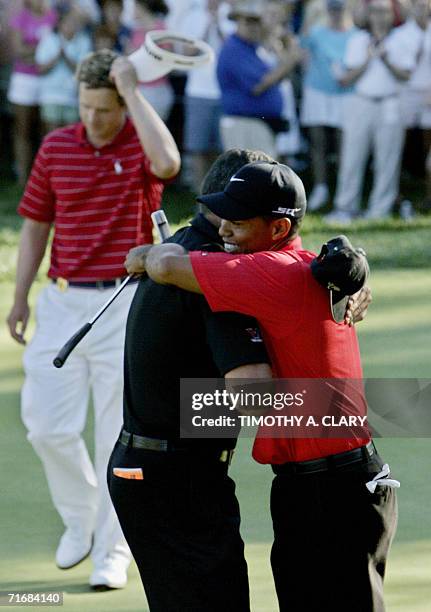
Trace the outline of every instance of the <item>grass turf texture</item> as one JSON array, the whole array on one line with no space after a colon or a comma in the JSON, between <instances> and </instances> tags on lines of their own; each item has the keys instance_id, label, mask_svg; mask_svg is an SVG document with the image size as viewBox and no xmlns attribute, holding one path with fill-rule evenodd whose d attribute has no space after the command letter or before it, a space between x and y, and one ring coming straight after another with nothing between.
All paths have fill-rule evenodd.
<instances>
[{"instance_id":1,"label":"grass turf texture","mask_svg":"<svg viewBox=\"0 0 431 612\"><path fill-rule=\"evenodd\" d=\"M326 226L320 215L310 215L305 218L301 233L305 248L319 252L321 244L340 233L347 233L355 246L361 246L366 250L372 270L395 268L426 268L430 266L431 258L431 215L416 216L410 223L397 218L379 222L358 221L348 228ZM0 194L0 281L15 279L16 251L18 244L21 221L15 211L20 192L15 186L3 188ZM190 192L179 190L172 186L166 189L162 205L167 215L172 231L187 223L194 211L194 197ZM43 279L47 260L43 266L38 278Z\"/></svg>"},{"instance_id":2,"label":"grass turf texture","mask_svg":"<svg viewBox=\"0 0 431 612\"><path fill-rule=\"evenodd\" d=\"M0 334L0 389L1 403L0 422L1 476L0 537L2 553L0 563L0 590L59 590L65 592L64 609L71 612L80 610L127 612L145 610L144 597L136 569L132 566L129 585L123 592L91 593L86 585L91 568L89 560L66 573L55 568L54 552L62 530L61 522L51 505L41 466L25 438L25 433L19 418L19 390L22 380L20 360L21 348L10 341L4 327ZM431 277L428 270L409 270L375 271L372 281L374 302L365 324L359 327L366 375L388 377L429 377L431 334L429 303ZM431 590L429 571L431 560L431 528L429 475L431 443L429 439L409 440L379 440L378 445L384 457L391 465L393 472L403 482L399 494L400 518L398 533L389 562L386 586L388 612L424 612L429 609ZM271 474L267 468L253 464L249 456L250 440L242 440L232 466L232 474L237 482L243 517L242 533L247 545L253 608L255 612L274 612L276 607L268 558L271 539L271 528L268 510L268 499ZM13 284L4 281L1 285L0 316L4 319L12 299ZM86 434L87 439L91 445L92 422L90 418Z\"/></svg>"},{"instance_id":3,"label":"grass turf texture","mask_svg":"<svg viewBox=\"0 0 431 612\"><path fill-rule=\"evenodd\" d=\"M54 552L62 531L61 521L52 508L41 466L25 438L25 432L19 418L19 389L22 382L21 348L11 341L4 326L0 331L0 448L2 469L0 479L1 502L0 507L0 590L59 590L65 592L64 609L71 612L80 610L127 612L145 610L145 600L135 566L131 568L129 585L123 592L91 593L87 583L92 564L88 561L67 572L55 569ZM431 217L421 217L408 224L395 219L376 225L357 223L346 231L354 243L366 247L373 271L371 280L374 302L366 322L359 327L365 374L371 377L430 377L431 316L430 312L431 278L429 266L431 251ZM389 562L386 585L387 612L425 612L430 609L431 591L429 572L431 561L431 516L428 510L431 500L429 477L431 441L427 439L409 440L378 440L380 451L402 483L399 493L400 517L398 533ZM246 543L252 595L252 607L255 612L273 612L277 609L269 564L271 533L268 504L271 475L269 470L252 462L249 455L250 440L241 440L232 468L232 475L237 482L243 517L242 533ZM20 223L14 212L18 191L11 186L0 195L0 316L3 321L12 303L13 280ZM193 209L193 196L171 189L166 192L164 206L173 229L190 217ZM317 250L321 243L340 232L326 227L319 217L308 217L302 231L305 247ZM92 424L90 416L85 438L91 447Z\"/></svg>"}]
</instances>

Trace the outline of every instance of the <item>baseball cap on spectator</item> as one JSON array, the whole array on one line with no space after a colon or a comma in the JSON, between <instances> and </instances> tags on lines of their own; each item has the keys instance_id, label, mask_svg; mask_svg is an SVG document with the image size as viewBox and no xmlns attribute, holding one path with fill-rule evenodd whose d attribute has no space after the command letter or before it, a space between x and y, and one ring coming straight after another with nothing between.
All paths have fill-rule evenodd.
<instances>
[{"instance_id":1,"label":"baseball cap on spectator","mask_svg":"<svg viewBox=\"0 0 431 612\"><path fill-rule=\"evenodd\" d=\"M367 280L369 273L369 268L365 252L360 248L355 249L346 236L340 235L324 244L318 257L313 260L311 264L312 274L319 284L329 290L331 311L333 318L336 322L343 322L349 297L361 289Z\"/></svg>"},{"instance_id":2,"label":"baseball cap on spectator","mask_svg":"<svg viewBox=\"0 0 431 612\"><path fill-rule=\"evenodd\" d=\"M265 4L263 0L237 0L233 5L227 17L232 20L236 20L238 17L243 16L261 18L264 14L265 8Z\"/></svg>"},{"instance_id":3,"label":"baseball cap on spectator","mask_svg":"<svg viewBox=\"0 0 431 612\"><path fill-rule=\"evenodd\" d=\"M305 191L302 181L290 167L276 162L265 162L261 161L247 164L231 177L223 192L214 193L198 197L197 201L205 205L214 213L223 219L234 221L239 221L261 216L270 216L276 218L289 217L300 219L304 216L306 209L306 198Z\"/></svg>"}]
</instances>

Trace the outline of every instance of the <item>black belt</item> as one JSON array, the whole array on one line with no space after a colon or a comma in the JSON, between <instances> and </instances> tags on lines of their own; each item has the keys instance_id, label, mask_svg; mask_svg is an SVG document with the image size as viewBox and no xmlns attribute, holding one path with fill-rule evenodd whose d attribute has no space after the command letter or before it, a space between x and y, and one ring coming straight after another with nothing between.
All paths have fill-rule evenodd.
<instances>
[{"instance_id":1,"label":"black belt","mask_svg":"<svg viewBox=\"0 0 431 612\"><path fill-rule=\"evenodd\" d=\"M275 474L285 474L289 475L298 474L308 474L322 472L332 471L357 463L367 463L377 452L373 442L371 440L367 445L344 452L321 458L299 462L289 462L282 464L273 464L272 469Z\"/></svg>"},{"instance_id":2,"label":"black belt","mask_svg":"<svg viewBox=\"0 0 431 612\"><path fill-rule=\"evenodd\" d=\"M70 281L66 279L62 278L52 279L52 282L58 286L61 291L65 291L68 287L81 288L93 289L97 289L101 290L120 286L120 284L128 277L120 277L120 278L105 280L83 282L85 281ZM138 278L133 278L128 282L137 282Z\"/></svg>"},{"instance_id":3,"label":"black belt","mask_svg":"<svg viewBox=\"0 0 431 612\"><path fill-rule=\"evenodd\" d=\"M119 439L119 441L123 446L160 452L190 451L194 450L189 446L182 446L175 442L164 439L153 438L130 433L122 429ZM218 453L217 459L221 462L230 464L234 453L233 449L228 450L215 451Z\"/></svg>"}]
</instances>

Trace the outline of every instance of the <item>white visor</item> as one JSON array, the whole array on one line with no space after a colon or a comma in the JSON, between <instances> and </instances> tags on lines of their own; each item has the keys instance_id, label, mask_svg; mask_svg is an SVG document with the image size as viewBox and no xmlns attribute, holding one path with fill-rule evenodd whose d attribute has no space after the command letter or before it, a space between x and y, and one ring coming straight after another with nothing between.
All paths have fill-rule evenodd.
<instances>
[{"instance_id":1,"label":"white visor","mask_svg":"<svg viewBox=\"0 0 431 612\"><path fill-rule=\"evenodd\" d=\"M214 53L210 46L203 41L177 34L173 32L164 30L155 30L147 33L144 44L128 57L135 68L139 82L150 82L163 76L174 70L186 71L210 62L214 60ZM164 48L159 45L167 45L169 49Z\"/></svg>"}]
</instances>

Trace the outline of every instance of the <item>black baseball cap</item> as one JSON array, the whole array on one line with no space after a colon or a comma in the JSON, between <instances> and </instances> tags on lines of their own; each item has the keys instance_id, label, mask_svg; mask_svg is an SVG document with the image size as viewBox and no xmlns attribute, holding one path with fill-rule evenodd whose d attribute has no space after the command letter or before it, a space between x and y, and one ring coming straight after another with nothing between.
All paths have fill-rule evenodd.
<instances>
[{"instance_id":1,"label":"black baseball cap","mask_svg":"<svg viewBox=\"0 0 431 612\"><path fill-rule=\"evenodd\" d=\"M361 289L369 276L369 267L365 252L360 248L355 249L346 236L340 235L324 244L318 257L311 262L311 271L317 282L330 291L330 304L332 316L336 322L343 322L347 304L349 297Z\"/></svg>"},{"instance_id":2,"label":"black baseball cap","mask_svg":"<svg viewBox=\"0 0 431 612\"><path fill-rule=\"evenodd\" d=\"M247 164L240 169L230 180L223 191L198 197L197 201L205 205L214 213L223 219L234 221L269 215L275 217L291 217L299 219L304 216L306 209L306 198L304 186L301 180L292 169L285 165L275 162L258 161Z\"/></svg>"}]
</instances>

